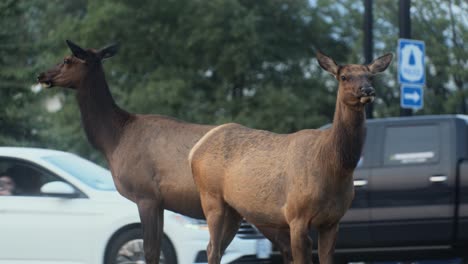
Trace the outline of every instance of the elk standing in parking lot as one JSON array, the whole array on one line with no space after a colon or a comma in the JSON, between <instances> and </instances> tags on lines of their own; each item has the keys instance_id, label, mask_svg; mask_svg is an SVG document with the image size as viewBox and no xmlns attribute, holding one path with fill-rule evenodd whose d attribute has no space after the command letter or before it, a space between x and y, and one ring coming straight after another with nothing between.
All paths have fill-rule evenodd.
<instances>
[{"instance_id":1,"label":"elk standing in parking lot","mask_svg":"<svg viewBox=\"0 0 468 264\"><path fill-rule=\"evenodd\" d=\"M195 218L204 218L198 191L194 183L187 159L190 150L195 143L213 127L188 123L160 115L142 115L129 113L117 106L109 90L102 65L102 60L114 56L117 51L117 45L112 45L99 50L91 49L83 49L70 41L66 41L73 55L65 57L63 61L50 70L39 75L37 80L45 87L59 86L75 90L83 125L88 139L93 146L104 154L110 168L114 182L120 194L137 204L143 228L144 245L146 264L159 263L160 245L162 236L164 208ZM278 241L281 231L268 228L260 229L271 241ZM283 243L279 244L283 251L288 251L290 245Z\"/></svg>"},{"instance_id":2,"label":"elk standing in parking lot","mask_svg":"<svg viewBox=\"0 0 468 264\"><path fill-rule=\"evenodd\" d=\"M189 157L195 182L199 188L203 209L209 226L210 240L208 247L208 264L219 264L222 255L221 246L233 240L229 234L235 233L243 216L258 227L268 227L278 229L289 230L293 263L311 263L312 242L309 236L309 229L313 226L319 230L318 250L321 263L332 263L332 260L339 221L348 209L354 196L353 173L360 157L365 137L365 117L364 108L366 104L373 101L375 93L370 81L373 75L385 70L391 61L393 55L387 54L377 59L368 65L352 65L338 66L335 61L319 52L317 58L320 66L335 76L339 83L333 126L326 130L304 130L291 134L277 134L265 131L252 129L236 124L221 125L207 133L191 150Z\"/></svg>"}]
</instances>

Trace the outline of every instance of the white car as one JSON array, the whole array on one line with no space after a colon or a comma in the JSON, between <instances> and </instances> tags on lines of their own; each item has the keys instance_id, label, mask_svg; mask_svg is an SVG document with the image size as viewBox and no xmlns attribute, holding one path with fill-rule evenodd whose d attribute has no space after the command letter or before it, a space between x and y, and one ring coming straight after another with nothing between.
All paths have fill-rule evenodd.
<instances>
[{"instance_id":1,"label":"white car","mask_svg":"<svg viewBox=\"0 0 468 264\"><path fill-rule=\"evenodd\" d=\"M144 263L142 236L137 206L119 195L116 191L109 171L91 162L70 153L51 150L28 148L0 147L0 180L10 179L16 186L12 194L0 196L0 264L24 264L28 263L47 264L57 263L64 264L84 264ZM177 264L200 263L206 262L206 248L209 235L205 221L193 219L165 210L164 236L162 246L161 263ZM272 245L249 224L244 223L223 257L221 263L242 263L248 259L252 261L269 258ZM7 186L0 183L1 193L5 194Z\"/></svg>"}]
</instances>

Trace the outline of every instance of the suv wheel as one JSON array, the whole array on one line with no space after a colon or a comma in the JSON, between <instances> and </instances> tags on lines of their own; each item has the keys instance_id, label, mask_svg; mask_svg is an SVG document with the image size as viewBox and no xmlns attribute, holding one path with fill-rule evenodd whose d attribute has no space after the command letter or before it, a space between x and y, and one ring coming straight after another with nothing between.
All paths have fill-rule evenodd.
<instances>
[{"instance_id":1,"label":"suv wheel","mask_svg":"<svg viewBox=\"0 0 468 264\"><path fill-rule=\"evenodd\" d=\"M110 246L107 254L106 255L105 264L145 264L143 241L143 238L141 229L130 229L120 234L110 242ZM160 264L177 264L177 262L174 249L167 237L163 236L161 245Z\"/></svg>"}]
</instances>

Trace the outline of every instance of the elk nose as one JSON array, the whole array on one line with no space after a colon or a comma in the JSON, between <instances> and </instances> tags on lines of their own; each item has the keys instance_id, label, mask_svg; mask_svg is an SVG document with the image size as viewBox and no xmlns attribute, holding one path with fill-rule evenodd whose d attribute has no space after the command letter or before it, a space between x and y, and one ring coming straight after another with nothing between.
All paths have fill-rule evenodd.
<instances>
[{"instance_id":1,"label":"elk nose","mask_svg":"<svg viewBox=\"0 0 468 264\"><path fill-rule=\"evenodd\" d=\"M360 88L361 92L364 96L375 96L375 91L373 87L371 86L365 86Z\"/></svg>"}]
</instances>

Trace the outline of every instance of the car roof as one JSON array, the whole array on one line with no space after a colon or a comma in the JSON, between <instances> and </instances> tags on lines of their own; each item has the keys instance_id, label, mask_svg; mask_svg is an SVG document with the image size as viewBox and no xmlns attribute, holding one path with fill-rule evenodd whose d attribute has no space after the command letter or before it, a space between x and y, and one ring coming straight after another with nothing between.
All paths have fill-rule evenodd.
<instances>
[{"instance_id":1,"label":"car roof","mask_svg":"<svg viewBox=\"0 0 468 264\"><path fill-rule=\"evenodd\" d=\"M67 155L73 154L67 152L49 149L36 148L24 147L0 147L0 155L3 156L32 159L39 159L46 156L61 155Z\"/></svg>"}]
</instances>

